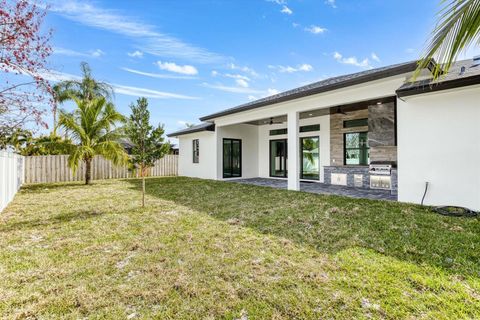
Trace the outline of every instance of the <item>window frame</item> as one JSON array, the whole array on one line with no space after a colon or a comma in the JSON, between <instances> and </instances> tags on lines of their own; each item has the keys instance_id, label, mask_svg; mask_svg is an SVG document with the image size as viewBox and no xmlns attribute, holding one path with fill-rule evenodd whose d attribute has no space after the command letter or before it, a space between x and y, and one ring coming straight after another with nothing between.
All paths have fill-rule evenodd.
<instances>
[{"instance_id":1,"label":"window frame","mask_svg":"<svg viewBox=\"0 0 480 320\"><path fill-rule=\"evenodd\" d=\"M192 142L192 159L193 163L199 163L199 148L200 150L199 143L199 139L193 139Z\"/></svg>"},{"instance_id":2,"label":"window frame","mask_svg":"<svg viewBox=\"0 0 480 320\"><path fill-rule=\"evenodd\" d=\"M304 125L299 127L299 133L317 132L320 131L320 124L312 124L310 125Z\"/></svg>"},{"instance_id":3,"label":"window frame","mask_svg":"<svg viewBox=\"0 0 480 320\"><path fill-rule=\"evenodd\" d=\"M242 170L242 156L243 158L242 149L242 139L234 138L223 138L222 141L222 178L225 179L237 178L241 178L243 173ZM232 147L234 141L239 143L239 175L234 177L231 173L230 176L225 175L225 161L224 150L225 142L228 141ZM232 167L233 157L231 157L230 162L231 160L230 167L231 169Z\"/></svg>"},{"instance_id":4,"label":"window frame","mask_svg":"<svg viewBox=\"0 0 480 320\"><path fill-rule=\"evenodd\" d=\"M278 129L273 129L269 130L269 136L273 136L284 135L288 134L288 129L286 128L280 128Z\"/></svg>"},{"instance_id":5,"label":"window frame","mask_svg":"<svg viewBox=\"0 0 480 320\"><path fill-rule=\"evenodd\" d=\"M344 133L343 138L343 155L344 161L343 161L345 166L368 166L370 163L370 148L368 144L368 131L358 131L356 132L348 132ZM354 147L347 147L347 135L349 135L350 134L366 134L367 138L366 143L364 146ZM367 156L367 163L361 163L361 158L359 158L359 163L357 164L347 164L347 151L351 151L349 150L358 150L360 155L362 151L366 152Z\"/></svg>"}]
</instances>

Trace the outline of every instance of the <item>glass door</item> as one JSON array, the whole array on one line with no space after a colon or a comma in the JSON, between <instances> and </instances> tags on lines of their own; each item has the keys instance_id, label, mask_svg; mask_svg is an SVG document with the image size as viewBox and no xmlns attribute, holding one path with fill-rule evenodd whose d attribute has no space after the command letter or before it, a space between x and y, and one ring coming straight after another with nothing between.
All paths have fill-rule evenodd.
<instances>
[{"instance_id":1,"label":"glass door","mask_svg":"<svg viewBox=\"0 0 480 320\"><path fill-rule=\"evenodd\" d=\"M241 139L223 139L223 178L228 178L241 177L242 174L241 169L241 159L242 155L241 150Z\"/></svg>"},{"instance_id":2,"label":"glass door","mask_svg":"<svg viewBox=\"0 0 480 320\"><path fill-rule=\"evenodd\" d=\"M270 140L270 177L287 177L287 139L282 139L280 140Z\"/></svg>"},{"instance_id":3,"label":"glass door","mask_svg":"<svg viewBox=\"0 0 480 320\"><path fill-rule=\"evenodd\" d=\"M300 176L301 179L312 180L319 180L320 165L319 158L319 136L315 137L304 137L300 138L301 152L301 163L302 161Z\"/></svg>"}]
</instances>

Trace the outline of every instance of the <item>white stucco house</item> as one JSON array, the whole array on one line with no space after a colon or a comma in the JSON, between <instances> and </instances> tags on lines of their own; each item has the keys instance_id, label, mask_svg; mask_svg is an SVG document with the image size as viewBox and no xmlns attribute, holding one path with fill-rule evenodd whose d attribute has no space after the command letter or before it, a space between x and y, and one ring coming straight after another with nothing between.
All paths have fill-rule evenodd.
<instances>
[{"instance_id":1,"label":"white stucco house","mask_svg":"<svg viewBox=\"0 0 480 320\"><path fill-rule=\"evenodd\" d=\"M288 190L299 190L301 180L322 184L332 184L355 188L387 190L404 202L419 203L423 200L427 205L457 205L480 211L480 59L458 61L440 81L433 82L428 68L413 82L409 81L418 63L409 62L327 79L202 117L200 125L168 134L179 139L179 175L217 180L258 178L281 179L288 181Z\"/></svg>"}]
</instances>

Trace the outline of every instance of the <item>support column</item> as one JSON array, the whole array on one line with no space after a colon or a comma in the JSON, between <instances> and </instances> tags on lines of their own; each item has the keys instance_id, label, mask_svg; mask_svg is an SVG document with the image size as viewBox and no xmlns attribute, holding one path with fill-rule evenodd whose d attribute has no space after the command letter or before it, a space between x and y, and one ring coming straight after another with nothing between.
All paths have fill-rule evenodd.
<instances>
[{"instance_id":1,"label":"support column","mask_svg":"<svg viewBox=\"0 0 480 320\"><path fill-rule=\"evenodd\" d=\"M287 114L288 144L288 189L293 190L300 191L300 182L299 178L300 164L299 139L299 112L290 112Z\"/></svg>"}]
</instances>

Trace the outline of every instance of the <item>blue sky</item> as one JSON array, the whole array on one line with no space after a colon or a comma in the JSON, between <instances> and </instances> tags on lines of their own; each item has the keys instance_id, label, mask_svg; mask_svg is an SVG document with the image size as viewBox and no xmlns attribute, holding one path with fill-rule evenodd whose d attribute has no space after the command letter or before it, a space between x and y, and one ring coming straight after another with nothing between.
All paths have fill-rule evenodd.
<instances>
[{"instance_id":1,"label":"blue sky","mask_svg":"<svg viewBox=\"0 0 480 320\"><path fill-rule=\"evenodd\" d=\"M54 78L66 78L79 75L79 63L84 60L91 65L95 77L113 84L116 92L115 104L122 113L129 114L129 104L142 95L148 98L153 123L164 123L167 132L184 127L184 122L197 123L200 116L329 77L416 59L434 25L435 15L439 8L439 0L388 0L271 0L222 1L218 0L166 1L90 1L63 0L51 2L45 26L54 29L52 44L54 52L50 59L50 66L55 72Z\"/></svg>"}]
</instances>

